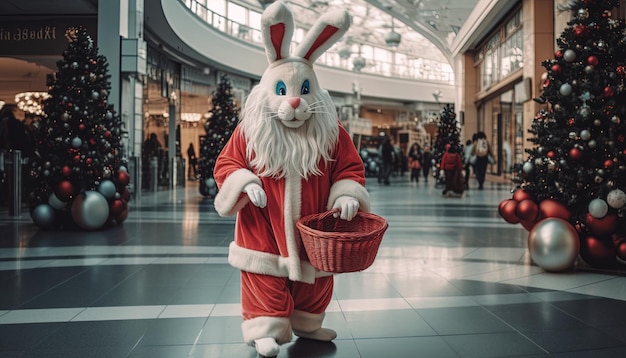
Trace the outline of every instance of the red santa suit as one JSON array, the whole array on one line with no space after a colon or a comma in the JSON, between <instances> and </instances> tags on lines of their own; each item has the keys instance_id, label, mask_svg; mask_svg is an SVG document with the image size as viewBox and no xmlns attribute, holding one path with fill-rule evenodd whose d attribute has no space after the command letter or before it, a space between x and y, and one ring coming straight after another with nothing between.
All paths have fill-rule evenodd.
<instances>
[{"instance_id":1,"label":"red santa suit","mask_svg":"<svg viewBox=\"0 0 626 358\"><path fill-rule=\"evenodd\" d=\"M308 260L295 224L300 217L330 210L337 197L346 195L358 199L360 211L369 211L369 196L364 186L365 182L363 163L348 133L338 124L340 132L329 162L320 161L318 166L323 174L304 178L297 176L278 178L257 176L258 170L250 167L246 154L247 145L243 131L238 126L220 154L214 170L214 175L219 191L214 204L217 211L221 216L229 216L237 214L234 241L230 244L228 261L231 265L241 270L243 323L242 330L245 341L250 344L256 339L264 337L274 337L279 344L290 342L293 331L312 332L321 327L325 311L331 299L333 286L332 274L315 270ZM251 182L261 185L267 195L267 204L263 209L253 205L242 189Z\"/></svg>"}]
</instances>

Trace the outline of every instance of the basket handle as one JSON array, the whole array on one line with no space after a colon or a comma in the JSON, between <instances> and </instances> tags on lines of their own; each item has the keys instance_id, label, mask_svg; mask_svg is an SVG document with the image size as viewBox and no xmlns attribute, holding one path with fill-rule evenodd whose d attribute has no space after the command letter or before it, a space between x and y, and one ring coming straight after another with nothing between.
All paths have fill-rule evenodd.
<instances>
[{"instance_id":1,"label":"basket handle","mask_svg":"<svg viewBox=\"0 0 626 358\"><path fill-rule=\"evenodd\" d=\"M339 208L334 208L326 212L321 215L320 214L320 219L323 219L328 217L336 213L340 213L341 211L341 209Z\"/></svg>"}]
</instances>

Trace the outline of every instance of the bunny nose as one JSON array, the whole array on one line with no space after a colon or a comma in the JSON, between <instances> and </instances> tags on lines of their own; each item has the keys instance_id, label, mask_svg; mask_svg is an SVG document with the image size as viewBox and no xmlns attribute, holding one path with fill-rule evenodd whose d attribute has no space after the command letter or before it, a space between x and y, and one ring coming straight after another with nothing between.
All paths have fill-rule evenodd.
<instances>
[{"instance_id":1,"label":"bunny nose","mask_svg":"<svg viewBox=\"0 0 626 358\"><path fill-rule=\"evenodd\" d=\"M296 108L299 106L301 99L298 97L292 97L287 100L291 107L295 109Z\"/></svg>"}]
</instances>

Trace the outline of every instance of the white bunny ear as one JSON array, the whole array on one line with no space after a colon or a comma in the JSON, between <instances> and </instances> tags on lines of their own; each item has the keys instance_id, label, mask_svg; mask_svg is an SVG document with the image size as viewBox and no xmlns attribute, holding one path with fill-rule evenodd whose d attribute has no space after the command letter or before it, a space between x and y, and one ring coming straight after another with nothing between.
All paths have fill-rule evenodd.
<instances>
[{"instance_id":1,"label":"white bunny ear","mask_svg":"<svg viewBox=\"0 0 626 358\"><path fill-rule=\"evenodd\" d=\"M262 36L267 57L270 64L274 62L289 57L290 42L292 38L294 29L294 22L292 13L284 3L280 2L275 2L263 12L261 20Z\"/></svg>"},{"instance_id":2,"label":"white bunny ear","mask_svg":"<svg viewBox=\"0 0 626 358\"><path fill-rule=\"evenodd\" d=\"M295 56L301 57L313 63L318 58L344 35L351 25L351 19L349 13L345 10L335 10L326 13L320 17L306 35L295 51Z\"/></svg>"}]
</instances>

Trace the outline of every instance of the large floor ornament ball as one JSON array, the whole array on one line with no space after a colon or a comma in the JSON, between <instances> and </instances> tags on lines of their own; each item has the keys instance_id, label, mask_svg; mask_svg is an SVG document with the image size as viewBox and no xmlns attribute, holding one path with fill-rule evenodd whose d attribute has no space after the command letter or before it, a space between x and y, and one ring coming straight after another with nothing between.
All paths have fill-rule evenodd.
<instances>
[{"instance_id":1,"label":"large floor ornament ball","mask_svg":"<svg viewBox=\"0 0 626 358\"><path fill-rule=\"evenodd\" d=\"M602 218L598 218L594 217L591 213L588 213L586 217L586 222L587 226L591 232L595 235L602 236L610 235L614 233L617 228L618 221L617 216L613 213L609 213Z\"/></svg>"},{"instance_id":2,"label":"large floor ornament ball","mask_svg":"<svg viewBox=\"0 0 626 358\"><path fill-rule=\"evenodd\" d=\"M33 221L38 227L43 228L48 228L54 223L55 219L55 212L54 208L47 204L38 204L31 212L31 217Z\"/></svg>"},{"instance_id":3,"label":"large floor ornament ball","mask_svg":"<svg viewBox=\"0 0 626 358\"><path fill-rule=\"evenodd\" d=\"M519 202L516 208L516 213L518 217L519 217L521 221L535 221L537 218L539 213L539 209L537 204L533 200L529 199L526 199Z\"/></svg>"},{"instance_id":4,"label":"large floor ornament ball","mask_svg":"<svg viewBox=\"0 0 626 358\"><path fill-rule=\"evenodd\" d=\"M594 236L588 236L582 240L581 239L580 255L583 260L588 264L595 267L607 267L612 265L616 262L617 254L616 249L613 243Z\"/></svg>"},{"instance_id":5,"label":"large floor ornament ball","mask_svg":"<svg viewBox=\"0 0 626 358\"><path fill-rule=\"evenodd\" d=\"M105 198L109 199L113 199L115 195L116 191L116 188L114 182L110 180L104 180L99 184L98 188L98 192L100 192Z\"/></svg>"},{"instance_id":6,"label":"large floor ornament ball","mask_svg":"<svg viewBox=\"0 0 626 358\"><path fill-rule=\"evenodd\" d=\"M566 220L566 221L570 219L571 215L570 211L564 205L559 202L555 200L549 199L545 199L539 203L539 214L540 218L560 218Z\"/></svg>"},{"instance_id":7,"label":"large floor ornament ball","mask_svg":"<svg viewBox=\"0 0 626 358\"><path fill-rule=\"evenodd\" d=\"M524 190L520 188L519 188L514 191L512 199L513 199L519 202L523 202L521 201L532 199L530 195Z\"/></svg>"},{"instance_id":8,"label":"large floor ornament ball","mask_svg":"<svg viewBox=\"0 0 626 358\"><path fill-rule=\"evenodd\" d=\"M513 199L506 199L500 203L499 208L499 213L503 219L507 222L511 224L516 224L520 222L520 220L516 213L518 202Z\"/></svg>"},{"instance_id":9,"label":"large floor ornament ball","mask_svg":"<svg viewBox=\"0 0 626 358\"><path fill-rule=\"evenodd\" d=\"M546 271L562 271L572 266L579 254L580 248L580 243L578 234L574 227L567 221L560 218L549 218L541 221L535 225L529 233L528 240L528 249L533 262Z\"/></svg>"},{"instance_id":10,"label":"large floor ornament ball","mask_svg":"<svg viewBox=\"0 0 626 358\"><path fill-rule=\"evenodd\" d=\"M83 229L88 230L95 230L101 228L106 223L109 216L109 205L106 198L100 193L96 191L86 191L76 197L72 205L71 210L72 218L77 225Z\"/></svg>"}]
</instances>

